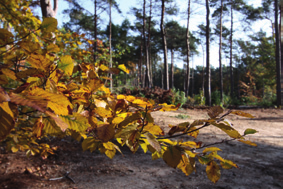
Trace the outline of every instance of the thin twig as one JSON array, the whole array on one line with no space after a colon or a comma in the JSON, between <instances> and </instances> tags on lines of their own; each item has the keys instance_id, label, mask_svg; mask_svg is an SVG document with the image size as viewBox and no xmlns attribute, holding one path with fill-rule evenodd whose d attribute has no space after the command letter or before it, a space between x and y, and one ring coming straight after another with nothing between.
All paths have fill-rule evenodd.
<instances>
[{"instance_id":1,"label":"thin twig","mask_svg":"<svg viewBox=\"0 0 283 189\"><path fill-rule=\"evenodd\" d=\"M75 184L77 182L73 181L75 180L73 179L69 176L70 172L66 172L66 174L64 176L55 178L51 178L49 179L50 181L59 180L66 178L70 180Z\"/></svg>"},{"instance_id":2,"label":"thin twig","mask_svg":"<svg viewBox=\"0 0 283 189\"><path fill-rule=\"evenodd\" d=\"M141 133L142 132L144 128L147 124L145 124L145 121L148 110L146 105L145 111L145 115L144 115L142 124L143 124L141 129L140 132Z\"/></svg>"}]
</instances>

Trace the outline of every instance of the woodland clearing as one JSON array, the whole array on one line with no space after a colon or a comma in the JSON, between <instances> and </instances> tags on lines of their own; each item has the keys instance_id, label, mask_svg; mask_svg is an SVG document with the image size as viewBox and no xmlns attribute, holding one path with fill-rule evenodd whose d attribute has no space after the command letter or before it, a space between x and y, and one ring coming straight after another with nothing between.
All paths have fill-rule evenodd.
<instances>
[{"instance_id":1,"label":"woodland clearing","mask_svg":"<svg viewBox=\"0 0 283 189\"><path fill-rule=\"evenodd\" d=\"M27 158L24 152L19 152L14 154L5 152L1 146L0 161L0 188L61 188L155 188L199 188L203 189L220 188L256 188L260 189L275 188L283 188L283 133L282 129L283 123L283 110L275 109L253 109L249 110L242 110L255 116L253 119L229 115L226 118L230 120L236 129L242 134L246 128L253 128L259 132L246 138L258 144L257 148L234 141L217 145L224 152L218 152L222 157L234 161L239 167L239 169L234 168L231 170L221 170L221 179L214 185L206 176L205 167L197 163L197 172L193 173L189 176L185 176L181 170L168 167L162 159L152 161L150 153L144 154L141 148L134 155L125 147L121 148L124 155L118 154L111 160L104 155L97 152L82 151L81 144L70 139L52 140L50 144L59 146L56 155L51 156L44 160L39 157L33 157ZM169 129L168 124L174 124L199 119L208 118L206 110L196 109L182 109L174 112L156 112L152 113L156 123L162 127L166 133ZM206 143L216 142L226 138L228 136L220 130L214 127L208 127L201 130L198 139ZM69 176L76 182L74 183L69 179L65 178L57 180L48 180L51 178L56 178L64 176L69 171ZM185 140L185 136L181 138Z\"/></svg>"}]
</instances>

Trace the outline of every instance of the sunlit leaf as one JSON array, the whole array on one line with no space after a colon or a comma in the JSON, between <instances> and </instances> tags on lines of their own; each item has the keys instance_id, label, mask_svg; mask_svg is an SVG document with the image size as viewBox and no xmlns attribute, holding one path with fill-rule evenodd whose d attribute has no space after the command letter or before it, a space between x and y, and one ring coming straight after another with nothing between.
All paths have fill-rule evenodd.
<instances>
[{"instance_id":1,"label":"sunlit leaf","mask_svg":"<svg viewBox=\"0 0 283 189\"><path fill-rule=\"evenodd\" d=\"M118 68L128 74L129 74L129 70L126 68L124 64L120 64L118 67Z\"/></svg>"},{"instance_id":2,"label":"sunlit leaf","mask_svg":"<svg viewBox=\"0 0 283 189\"><path fill-rule=\"evenodd\" d=\"M180 162L182 158L181 151L174 146L169 146L163 154L163 159L166 163L168 165L173 168L176 168Z\"/></svg>"},{"instance_id":3,"label":"sunlit leaf","mask_svg":"<svg viewBox=\"0 0 283 189\"><path fill-rule=\"evenodd\" d=\"M232 127L223 123L219 123L213 122L211 124L217 127L223 131L231 137L233 138L240 139L238 138L243 138L237 130L236 130Z\"/></svg>"},{"instance_id":4,"label":"sunlit leaf","mask_svg":"<svg viewBox=\"0 0 283 189\"><path fill-rule=\"evenodd\" d=\"M51 108L56 114L61 115L68 115L69 113L69 109L67 108L72 108L72 105L68 99L68 98L61 94L56 94L48 92L43 89L36 87L29 91L29 93L32 97L33 96L47 100L47 107Z\"/></svg>"},{"instance_id":5,"label":"sunlit leaf","mask_svg":"<svg viewBox=\"0 0 283 189\"><path fill-rule=\"evenodd\" d=\"M238 166L236 164L229 160L223 160L225 161L221 161L220 164L221 165L223 169L231 169L233 167L238 168Z\"/></svg>"},{"instance_id":6,"label":"sunlit leaf","mask_svg":"<svg viewBox=\"0 0 283 189\"><path fill-rule=\"evenodd\" d=\"M94 109L94 112L100 116L100 117L105 118L112 117L112 112L111 111L106 109L102 107L98 107Z\"/></svg>"},{"instance_id":7,"label":"sunlit leaf","mask_svg":"<svg viewBox=\"0 0 283 189\"><path fill-rule=\"evenodd\" d=\"M63 121L69 125L68 128L79 132L85 132L87 128L89 128L92 126L88 123L88 119L85 117L79 114L75 113L71 114L73 115L63 116L61 116L62 121Z\"/></svg>"},{"instance_id":8,"label":"sunlit leaf","mask_svg":"<svg viewBox=\"0 0 283 189\"><path fill-rule=\"evenodd\" d=\"M173 105L169 105L165 103L161 104L158 104L163 107L159 110L162 111L175 111L180 107Z\"/></svg>"},{"instance_id":9,"label":"sunlit leaf","mask_svg":"<svg viewBox=\"0 0 283 189\"><path fill-rule=\"evenodd\" d=\"M44 123L43 131L45 134L53 136L57 136L62 134L62 132L60 128L60 127L57 126L56 122L52 119L48 118L44 118L42 121L43 125Z\"/></svg>"},{"instance_id":10,"label":"sunlit leaf","mask_svg":"<svg viewBox=\"0 0 283 189\"><path fill-rule=\"evenodd\" d=\"M162 130L160 126L156 125L153 123L149 123L144 127L143 131L147 131L154 135L164 135L164 131Z\"/></svg>"},{"instance_id":11,"label":"sunlit leaf","mask_svg":"<svg viewBox=\"0 0 283 189\"><path fill-rule=\"evenodd\" d=\"M186 175L187 176L189 176L195 169L195 162L194 158L192 158L188 159L186 155L182 155L182 159L178 165L177 168L181 169Z\"/></svg>"},{"instance_id":12,"label":"sunlit leaf","mask_svg":"<svg viewBox=\"0 0 283 189\"><path fill-rule=\"evenodd\" d=\"M216 183L220 178L221 172L220 174L220 169L216 162L215 161L211 161L207 166L206 169L207 177L214 183Z\"/></svg>"},{"instance_id":13,"label":"sunlit leaf","mask_svg":"<svg viewBox=\"0 0 283 189\"><path fill-rule=\"evenodd\" d=\"M252 142L248 140L237 140L239 141L246 144L253 146L257 146L257 144Z\"/></svg>"},{"instance_id":14,"label":"sunlit leaf","mask_svg":"<svg viewBox=\"0 0 283 189\"><path fill-rule=\"evenodd\" d=\"M251 115L251 114L240 111L231 111L231 114L235 114L236 115L245 117L249 118L253 118L255 117Z\"/></svg>"},{"instance_id":15,"label":"sunlit leaf","mask_svg":"<svg viewBox=\"0 0 283 189\"><path fill-rule=\"evenodd\" d=\"M38 138L42 136L43 132L42 133L43 129L44 126L42 117L41 117L37 119L33 127L33 132L34 136L36 136Z\"/></svg>"},{"instance_id":16,"label":"sunlit leaf","mask_svg":"<svg viewBox=\"0 0 283 189\"><path fill-rule=\"evenodd\" d=\"M159 143L155 137L155 136L148 132L144 134L146 138L148 143L158 152L161 153L161 147Z\"/></svg>"}]
</instances>

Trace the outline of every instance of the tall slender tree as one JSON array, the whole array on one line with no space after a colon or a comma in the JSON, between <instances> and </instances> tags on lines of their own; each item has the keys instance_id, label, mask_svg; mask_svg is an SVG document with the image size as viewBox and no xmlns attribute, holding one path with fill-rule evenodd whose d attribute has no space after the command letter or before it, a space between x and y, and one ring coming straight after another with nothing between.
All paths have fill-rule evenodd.
<instances>
[{"instance_id":1,"label":"tall slender tree","mask_svg":"<svg viewBox=\"0 0 283 189\"><path fill-rule=\"evenodd\" d=\"M211 78L210 61L210 13L209 0L206 0L206 96L206 104L209 106L211 106Z\"/></svg>"},{"instance_id":2,"label":"tall slender tree","mask_svg":"<svg viewBox=\"0 0 283 189\"><path fill-rule=\"evenodd\" d=\"M280 58L281 60L280 53L280 39L278 19L278 13L279 7L278 0L274 0L274 5L275 15L274 13L275 19L275 32L276 50L276 77L277 75L276 83L277 105L278 107L282 105L281 102L282 101L281 96L281 81L280 83L281 75L281 65Z\"/></svg>"},{"instance_id":3,"label":"tall slender tree","mask_svg":"<svg viewBox=\"0 0 283 189\"><path fill-rule=\"evenodd\" d=\"M152 81L151 83L150 73L149 56L148 45L147 41L146 32L146 9L145 11L146 7L146 0L144 0L143 7L143 35L145 50L144 48L145 52L145 61L146 65L145 74L145 86L151 88L151 85Z\"/></svg>"},{"instance_id":4,"label":"tall slender tree","mask_svg":"<svg viewBox=\"0 0 283 189\"><path fill-rule=\"evenodd\" d=\"M186 62L187 62L186 69L185 86L185 95L188 96L189 94L190 75L190 32L189 28L191 8L191 2L192 1L188 0L188 5L187 12L188 18L187 16L187 21L186 38L186 49L187 47Z\"/></svg>"},{"instance_id":5,"label":"tall slender tree","mask_svg":"<svg viewBox=\"0 0 283 189\"><path fill-rule=\"evenodd\" d=\"M165 30L164 23L165 7L165 0L162 0L161 9L161 21L160 26L162 38L163 49L164 57L164 87L167 91L169 88L169 79L168 68L168 64L167 59L168 61L167 50L167 44Z\"/></svg>"}]
</instances>

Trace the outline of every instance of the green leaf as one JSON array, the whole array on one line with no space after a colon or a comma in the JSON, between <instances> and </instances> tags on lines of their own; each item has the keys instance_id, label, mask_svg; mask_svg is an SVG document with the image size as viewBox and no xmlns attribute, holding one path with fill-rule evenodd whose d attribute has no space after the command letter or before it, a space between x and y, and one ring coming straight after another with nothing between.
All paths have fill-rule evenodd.
<instances>
[{"instance_id":1,"label":"green leaf","mask_svg":"<svg viewBox=\"0 0 283 189\"><path fill-rule=\"evenodd\" d=\"M244 135L254 134L258 132L257 131L253 129L249 129L249 128L245 130Z\"/></svg>"},{"instance_id":2,"label":"green leaf","mask_svg":"<svg viewBox=\"0 0 283 189\"><path fill-rule=\"evenodd\" d=\"M214 183L216 183L220 178L221 173L220 172L220 168L215 161L211 161L207 166L206 169L207 177Z\"/></svg>"},{"instance_id":3,"label":"green leaf","mask_svg":"<svg viewBox=\"0 0 283 189\"><path fill-rule=\"evenodd\" d=\"M72 57L69 55L65 55L60 58L60 62L58 64L58 68L63 70L67 75L71 76L73 72L74 67L74 63Z\"/></svg>"},{"instance_id":4,"label":"green leaf","mask_svg":"<svg viewBox=\"0 0 283 189\"><path fill-rule=\"evenodd\" d=\"M163 155L163 159L166 163L168 165L173 168L176 168L180 162L182 158L181 151L174 146L169 146L166 150Z\"/></svg>"},{"instance_id":5,"label":"green leaf","mask_svg":"<svg viewBox=\"0 0 283 189\"><path fill-rule=\"evenodd\" d=\"M57 25L58 23L56 19L52 17L45 17L47 18L43 18L43 23L42 21L41 28L46 32L55 32L56 28L57 30Z\"/></svg>"}]
</instances>

